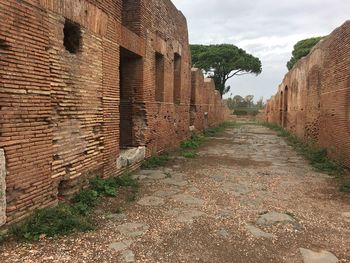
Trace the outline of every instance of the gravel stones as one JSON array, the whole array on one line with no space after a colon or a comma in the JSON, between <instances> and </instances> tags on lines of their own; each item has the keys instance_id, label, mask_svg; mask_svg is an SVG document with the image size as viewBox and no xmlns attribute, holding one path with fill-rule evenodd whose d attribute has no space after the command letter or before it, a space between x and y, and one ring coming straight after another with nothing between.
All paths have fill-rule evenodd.
<instances>
[{"instance_id":1,"label":"gravel stones","mask_svg":"<svg viewBox=\"0 0 350 263\"><path fill-rule=\"evenodd\" d=\"M248 186L241 184L234 183L228 182L223 185L223 191L227 193L236 195L237 196L246 194L250 192L251 192L251 190Z\"/></svg>"},{"instance_id":2,"label":"gravel stones","mask_svg":"<svg viewBox=\"0 0 350 263\"><path fill-rule=\"evenodd\" d=\"M204 200L194 197L190 195L184 194L180 194L173 196L173 198L174 200L182 203L187 205L191 205L200 206L204 204Z\"/></svg>"}]
</instances>

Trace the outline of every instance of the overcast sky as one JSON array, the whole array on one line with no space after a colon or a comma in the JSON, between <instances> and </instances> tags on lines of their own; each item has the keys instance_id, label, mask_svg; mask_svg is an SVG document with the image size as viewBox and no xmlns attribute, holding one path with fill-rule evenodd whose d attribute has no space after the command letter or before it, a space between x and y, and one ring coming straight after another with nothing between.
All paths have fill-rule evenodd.
<instances>
[{"instance_id":1,"label":"overcast sky","mask_svg":"<svg viewBox=\"0 0 350 263\"><path fill-rule=\"evenodd\" d=\"M260 58L263 65L263 73L258 76L244 76L236 77L227 83L232 87L230 92L234 95L238 94L243 96L253 94L257 99L263 96L265 100L276 92L278 86L287 72L286 63L290 59L294 44L299 40L315 36L327 35L350 18L350 0L265 0L249 1L227 0L172 0L175 5L182 11L187 18L191 44L210 44L231 43Z\"/></svg>"}]
</instances>

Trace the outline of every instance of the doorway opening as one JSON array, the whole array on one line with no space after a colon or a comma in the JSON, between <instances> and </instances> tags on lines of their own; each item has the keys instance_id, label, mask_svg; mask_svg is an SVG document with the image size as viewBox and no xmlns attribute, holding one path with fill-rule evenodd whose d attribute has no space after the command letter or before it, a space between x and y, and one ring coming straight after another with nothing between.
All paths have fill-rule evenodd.
<instances>
[{"instance_id":1,"label":"doorway opening","mask_svg":"<svg viewBox=\"0 0 350 263\"><path fill-rule=\"evenodd\" d=\"M119 144L121 149L140 146L141 144L139 136L137 136L138 132L138 123L141 112L137 106L137 97L140 97L142 93L143 75L143 61L142 57L128 50L121 47L120 50L120 101L119 109L120 115L120 140Z\"/></svg>"},{"instance_id":2,"label":"doorway opening","mask_svg":"<svg viewBox=\"0 0 350 263\"><path fill-rule=\"evenodd\" d=\"M177 53L175 53L174 56L174 67L173 72L174 74L173 91L174 104L180 104L181 100L181 56Z\"/></svg>"},{"instance_id":3,"label":"doorway opening","mask_svg":"<svg viewBox=\"0 0 350 263\"><path fill-rule=\"evenodd\" d=\"M287 85L284 92L283 105L283 121L282 125L283 127L287 127L287 123L288 111L288 89Z\"/></svg>"},{"instance_id":4,"label":"doorway opening","mask_svg":"<svg viewBox=\"0 0 350 263\"><path fill-rule=\"evenodd\" d=\"M279 123L282 127L283 123L283 91L281 91L279 99Z\"/></svg>"}]
</instances>

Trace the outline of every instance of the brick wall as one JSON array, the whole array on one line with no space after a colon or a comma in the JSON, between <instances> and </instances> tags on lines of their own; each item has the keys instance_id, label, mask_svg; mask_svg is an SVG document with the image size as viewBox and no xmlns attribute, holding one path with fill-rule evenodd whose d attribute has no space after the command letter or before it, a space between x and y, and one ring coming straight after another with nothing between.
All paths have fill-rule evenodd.
<instances>
[{"instance_id":1,"label":"brick wall","mask_svg":"<svg viewBox=\"0 0 350 263\"><path fill-rule=\"evenodd\" d=\"M195 126L196 130L202 131L206 125L213 125L225 120L229 113L215 89L212 80L205 80L201 72L195 69L191 70L191 60L188 38L186 19L169 0L22 0L0 0L0 15L4 22L0 29L0 148L4 150L6 161L6 205L0 205L0 219L2 209L6 208L7 223L18 221L35 209L55 204L59 195L70 194L86 183L92 174L107 177L120 173L117 163L121 148L125 146L146 146L146 156L175 147L191 134L190 126ZM156 71L156 53L162 56L162 77ZM156 96L157 74L164 90L160 99ZM180 74L174 74L174 57L179 57L177 68ZM178 90L174 93L174 86L179 86ZM174 94L177 98L174 104Z\"/></svg>"},{"instance_id":2,"label":"brick wall","mask_svg":"<svg viewBox=\"0 0 350 263\"><path fill-rule=\"evenodd\" d=\"M346 167L350 168L350 57L350 21L347 21L316 46L308 56L300 60L294 67L285 77L276 94L268 102L266 109L266 120L275 123L282 125L295 134L303 140L321 147L327 148L330 156Z\"/></svg>"}]
</instances>

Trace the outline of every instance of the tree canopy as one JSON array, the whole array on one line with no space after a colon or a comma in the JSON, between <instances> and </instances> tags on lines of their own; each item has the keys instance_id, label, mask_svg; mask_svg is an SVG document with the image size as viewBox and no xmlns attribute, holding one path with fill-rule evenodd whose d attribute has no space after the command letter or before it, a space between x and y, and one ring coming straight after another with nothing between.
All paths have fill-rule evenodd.
<instances>
[{"instance_id":1,"label":"tree canopy","mask_svg":"<svg viewBox=\"0 0 350 263\"><path fill-rule=\"evenodd\" d=\"M295 44L290 61L288 61L287 66L288 70L291 70L296 63L303 57L307 56L315 45L321 40L325 38L326 37L316 37L312 38L306 39L300 41Z\"/></svg>"},{"instance_id":2,"label":"tree canopy","mask_svg":"<svg viewBox=\"0 0 350 263\"><path fill-rule=\"evenodd\" d=\"M254 108L258 110L263 109L265 105L264 103L264 99L261 97L255 104L254 101L254 96L252 95L248 95L244 97L243 97L239 95L235 95L233 98L231 93L231 97L225 100L227 104L228 108L233 110L238 108L239 109L250 108Z\"/></svg>"},{"instance_id":3,"label":"tree canopy","mask_svg":"<svg viewBox=\"0 0 350 263\"><path fill-rule=\"evenodd\" d=\"M191 45L192 58L193 66L201 69L205 72L207 76L214 79L217 90L220 92L221 96L229 91L231 87L226 85L227 80L233 77L248 74L254 74L259 75L262 71L261 61L257 58L243 50L231 44L221 44L219 45Z\"/></svg>"}]
</instances>

